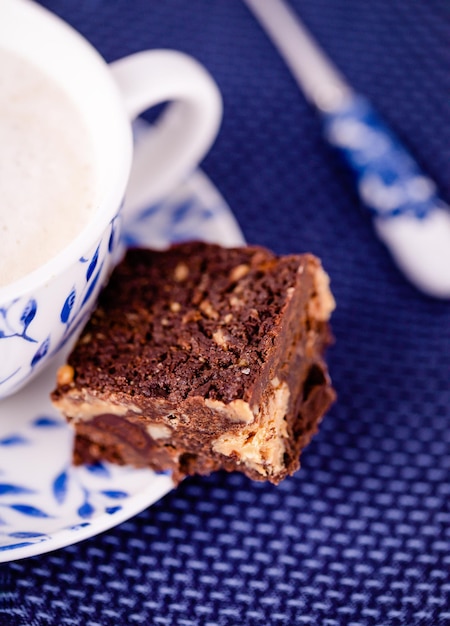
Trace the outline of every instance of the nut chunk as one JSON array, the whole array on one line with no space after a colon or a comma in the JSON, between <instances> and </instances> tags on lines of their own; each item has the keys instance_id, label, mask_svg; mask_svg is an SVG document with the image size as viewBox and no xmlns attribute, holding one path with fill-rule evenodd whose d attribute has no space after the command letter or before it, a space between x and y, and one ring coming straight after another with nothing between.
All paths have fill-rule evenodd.
<instances>
[{"instance_id":1,"label":"nut chunk","mask_svg":"<svg viewBox=\"0 0 450 626\"><path fill-rule=\"evenodd\" d=\"M223 248L216 245L195 242L177 245L166 251L132 250L115 270L97 308L74 349L51 397L54 403L74 426L76 435L74 457L76 464L102 460L172 471L175 480L192 473L206 474L219 469L242 471L250 477L276 483L299 468L299 454L311 438L335 396L322 355L331 338L328 322L334 303L327 276L317 258L309 254L279 257L260 247Z\"/></svg>"}]
</instances>

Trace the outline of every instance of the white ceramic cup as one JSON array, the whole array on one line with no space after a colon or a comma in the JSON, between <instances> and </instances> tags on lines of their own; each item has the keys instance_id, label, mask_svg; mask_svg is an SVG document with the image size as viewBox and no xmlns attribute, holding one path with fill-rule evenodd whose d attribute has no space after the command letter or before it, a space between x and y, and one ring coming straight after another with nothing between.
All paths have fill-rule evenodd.
<instances>
[{"instance_id":1,"label":"white ceramic cup","mask_svg":"<svg viewBox=\"0 0 450 626\"><path fill-rule=\"evenodd\" d=\"M177 51L153 50L136 54L108 65L84 38L57 17L29 0L0 0L0 47L27 58L53 78L67 92L87 123L95 152L100 198L100 206L83 230L56 256L21 279L0 288L0 398L9 395L21 387L53 358L69 340L73 340L89 315L101 288L107 279L117 258L121 223L128 218L121 209L130 177L143 175L132 171L133 145L131 121L146 109L159 103L170 101L150 137L146 137L140 149L145 151L146 183L146 198L134 198L133 206L157 202L197 165L211 147L219 128L222 111L221 97L215 83L203 67L193 59Z\"/></svg>"}]
</instances>

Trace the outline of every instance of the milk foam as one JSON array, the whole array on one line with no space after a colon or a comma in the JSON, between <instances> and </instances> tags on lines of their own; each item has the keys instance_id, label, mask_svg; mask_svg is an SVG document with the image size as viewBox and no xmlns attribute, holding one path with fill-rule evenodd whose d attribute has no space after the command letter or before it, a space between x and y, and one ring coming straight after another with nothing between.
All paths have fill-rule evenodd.
<instances>
[{"instance_id":1,"label":"milk foam","mask_svg":"<svg viewBox=\"0 0 450 626\"><path fill-rule=\"evenodd\" d=\"M62 88L29 62L0 48L0 286L10 283L39 267L68 245L87 223L96 207L95 165L92 158L91 140L81 115Z\"/></svg>"}]
</instances>

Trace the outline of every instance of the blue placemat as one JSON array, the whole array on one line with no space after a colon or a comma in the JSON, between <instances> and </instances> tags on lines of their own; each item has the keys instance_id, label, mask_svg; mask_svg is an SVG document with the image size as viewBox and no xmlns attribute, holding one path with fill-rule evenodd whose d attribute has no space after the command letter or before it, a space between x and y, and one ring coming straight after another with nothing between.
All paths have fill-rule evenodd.
<instances>
[{"instance_id":1,"label":"blue placemat","mask_svg":"<svg viewBox=\"0 0 450 626\"><path fill-rule=\"evenodd\" d=\"M212 626L303 624L317 626L430 626L450 624L450 484L450 304L422 297L398 274L383 246L374 238L369 218L361 211L349 177L336 155L322 143L320 124L262 31L240 1L44 0L43 4L74 24L109 61L147 47L174 47L192 54L208 67L222 90L225 105L224 120L218 140L203 166L230 204L249 242L264 244L281 253L309 250L321 256L331 278L338 306L332 322L337 342L329 354L330 368L339 397L303 458L303 470L277 487L251 482L239 475L220 474L188 480L164 500L109 533L53 553L0 567L0 624L24 626L46 625L105 626L123 624ZM411 2L407 0L297 0L292 3L356 89L366 94L415 154L422 166L437 182L444 198L450 200L450 117L448 108L450 7L448 1Z\"/></svg>"}]
</instances>

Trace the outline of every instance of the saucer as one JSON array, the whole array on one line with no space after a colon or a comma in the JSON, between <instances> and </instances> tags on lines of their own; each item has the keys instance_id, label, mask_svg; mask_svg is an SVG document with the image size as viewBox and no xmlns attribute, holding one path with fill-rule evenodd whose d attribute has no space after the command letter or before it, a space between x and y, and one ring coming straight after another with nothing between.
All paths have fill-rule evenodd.
<instances>
[{"instance_id":1,"label":"saucer","mask_svg":"<svg viewBox=\"0 0 450 626\"><path fill-rule=\"evenodd\" d=\"M99 463L92 466L75 467L71 464L73 431L50 403L49 394L54 387L57 367L66 360L63 354L20 392L0 402L0 562L11 561L44 553L81 541L113 527L148 507L169 492L174 486L170 475L149 470ZM225 201L203 172L197 170L160 204L141 211L127 227L124 236L125 244L161 248L172 242L195 239L218 243L229 246L242 244L244 240L240 230Z\"/></svg>"}]
</instances>

